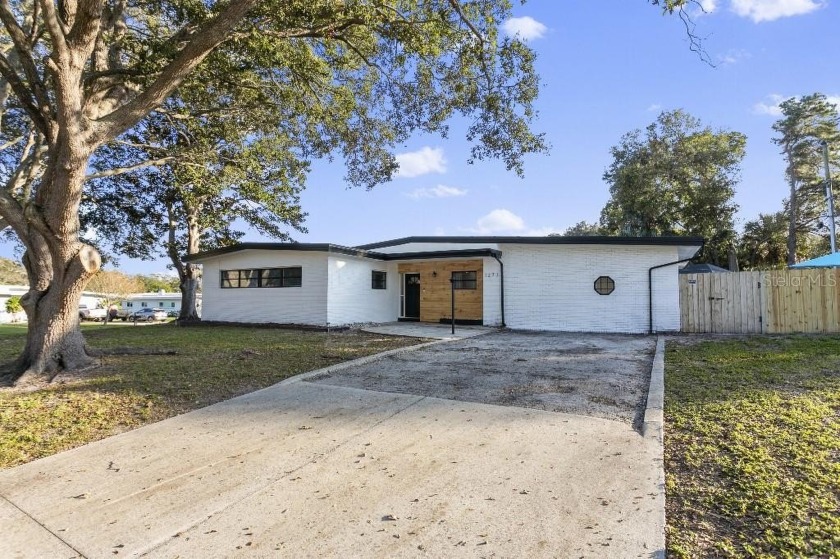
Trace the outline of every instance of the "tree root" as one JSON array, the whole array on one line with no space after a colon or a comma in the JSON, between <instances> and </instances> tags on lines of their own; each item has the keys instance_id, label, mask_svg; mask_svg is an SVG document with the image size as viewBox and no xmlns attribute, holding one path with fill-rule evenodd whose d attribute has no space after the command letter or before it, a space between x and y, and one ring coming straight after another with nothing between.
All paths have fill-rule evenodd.
<instances>
[{"instance_id":1,"label":"tree root","mask_svg":"<svg viewBox=\"0 0 840 559\"><path fill-rule=\"evenodd\" d=\"M178 355L178 351L174 350L147 348L121 347L115 347L106 349L96 350L96 356L110 356L133 355L153 356L166 355ZM89 354L93 355L90 351Z\"/></svg>"}]
</instances>

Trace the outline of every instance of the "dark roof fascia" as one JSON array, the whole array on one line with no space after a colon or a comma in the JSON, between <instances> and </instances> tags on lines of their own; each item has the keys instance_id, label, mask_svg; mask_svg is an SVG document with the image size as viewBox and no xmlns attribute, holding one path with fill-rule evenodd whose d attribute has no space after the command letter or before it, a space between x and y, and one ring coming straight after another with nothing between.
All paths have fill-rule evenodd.
<instances>
[{"instance_id":1,"label":"dark roof fascia","mask_svg":"<svg viewBox=\"0 0 840 559\"><path fill-rule=\"evenodd\" d=\"M467 249L465 250L433 251L421 252L399 253L380 253L379 256L384 257L383 259L388 261L407 260L465 257L482 257L501 256L502 252L494 249Z\"/></svg>"},{"instance_id":2,"label":"dark roof fascia","mask_svg":"<svg viewBox=\"0 0 840 559\"><path fill-rule=\"evenodd\" d=\"M247 242L207 251L192 255L188 255L181 259L185 262L189 262L246 250L302 251L307 252L322 252L343 254L381 260L385 260L385 255L361 249L328 243L277 243Z\"/></svg>"},{"instance_id":3,"label":"dark roof fascia","mask_svg":"<svg viewBox=\"0 0 840 559\"><path fill-rule=\"evenodd\" d=\"M675 236L651 237L584 236L563 236L541 237L517 236L413 236L356 246L357 249L366 250L388 247L411 243L466 243L519 244L591 244L614 245L654 245L677 246L703 246L705 240L701 237Z\"/></svg>"}]
</instances>

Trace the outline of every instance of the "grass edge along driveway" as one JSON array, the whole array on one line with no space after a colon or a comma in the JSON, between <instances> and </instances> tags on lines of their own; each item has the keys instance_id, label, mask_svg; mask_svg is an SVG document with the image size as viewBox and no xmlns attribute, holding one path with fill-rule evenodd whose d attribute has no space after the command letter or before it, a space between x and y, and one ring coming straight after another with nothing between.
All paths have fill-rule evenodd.
<instances>
[{"instance_id":1,"label":"grass edge along driveway","mask_svg":"<svg viewBox=\"0 0 840 559\"><path fill-rule=\"evenodd\" d=\"M840 338L833 336L758 336L745 338L693 339L679 336L666 342L665 465L666 469L667 545L669 557L840 557L840 361Z\"/></svg>"},{"instance_id":2,"label":"grass edge along driveway","mask_svg":"<svg viewBox=\"0 0 840 559\"><path fill-rule=\"evenodd\" d=\"M300 373L388 350L420 343L427 340L376 335L354 330L334 332L236 327L183 328L168 324L134 327L123 325L104 326L92 324L83 326L87 341L94 348L124 354L103 356L100 366L76 376L60 376L50 386L31 392L0 388L0 469L8 468L268 386ZM12 361L24 346L25 326L0 326L0 361ZM140 353L172 352L176 355L144 355Z\"/></svg>"}]
</instances>

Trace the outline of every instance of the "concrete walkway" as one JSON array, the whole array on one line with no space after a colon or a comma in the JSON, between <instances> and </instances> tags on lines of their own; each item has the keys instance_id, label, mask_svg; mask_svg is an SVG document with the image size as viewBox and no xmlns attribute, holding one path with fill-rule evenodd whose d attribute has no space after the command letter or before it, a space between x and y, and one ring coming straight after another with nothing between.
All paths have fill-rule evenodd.
<instances>
[{"instance_id":1,"label":"concrete walkway","mask_svg":"<svg viewBox=\"0 0 840 559\"><path fill-rule=\"evenodd\" d=\"M372 333L435 339L446 340L455 340L472 337L496 331L496 329L482 326L468 326L456 325L454 336L451 332L451 325L445 324L410 322L392 322L362 328L363 331Z\"/></svg>"}]
</instances>

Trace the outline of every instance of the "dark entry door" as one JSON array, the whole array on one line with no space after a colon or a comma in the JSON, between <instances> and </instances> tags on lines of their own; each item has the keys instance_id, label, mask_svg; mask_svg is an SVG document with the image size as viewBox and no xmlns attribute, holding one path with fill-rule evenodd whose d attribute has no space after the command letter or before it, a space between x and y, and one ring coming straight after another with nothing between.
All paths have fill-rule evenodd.
<instances>
[{"instance_id":1,"label":"dark entry door","mask_svg":"<svg viewBox=\"0 0 840 559\"><path fill-rule=\"evenodd\" d=\"M419 319L420 315L420 274L405 274L405 301L404 318Z\"/></svg>"}]
</instances>

